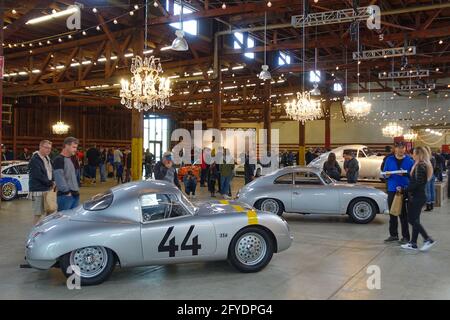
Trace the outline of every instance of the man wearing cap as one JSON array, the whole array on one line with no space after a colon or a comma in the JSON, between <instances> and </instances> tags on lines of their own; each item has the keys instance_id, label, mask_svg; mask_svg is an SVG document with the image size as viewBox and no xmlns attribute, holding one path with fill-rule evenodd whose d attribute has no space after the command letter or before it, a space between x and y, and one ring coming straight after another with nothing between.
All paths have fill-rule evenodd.
<instances>
[{"instance_id":1,"label":"man wearing cap","mask_svg":"<svg viewBox=\"0 0 450 320\"><path fill-rule=\"evenodd\" d=\"M176 170L173 166L173 157L172 153L168 151L164 153L161 161L157 162L154 168L154 175L156 180L161 180L169 182L175 184L181 190L181 186L179 182Z\"/></svg>"},{"instance_id":2,"label":"man wearing cap","mask_svg":"<svg viewBox=\"0 0 450 320\"><path fill-rule=\"evenodd\" d=\"M409 184L410 171L414 164L414 160L408 155L406 155L406 145L402 142L395 143L394 154L387 158L383 170L385 172L389 172L401 170L406 170L407 172L403 174L386 174L387 181L388 201L389 209L391 206L396 193L397 187L406 188ZM401 243L407 243L410 241L410 234L408 225L406 208L405 203L403 203L402 210L400 217L402 236ZM384 242L391 242L399 240L398 233L398 217L390 214L389 229L390 236Z\"/></svg>"}]
</instances>

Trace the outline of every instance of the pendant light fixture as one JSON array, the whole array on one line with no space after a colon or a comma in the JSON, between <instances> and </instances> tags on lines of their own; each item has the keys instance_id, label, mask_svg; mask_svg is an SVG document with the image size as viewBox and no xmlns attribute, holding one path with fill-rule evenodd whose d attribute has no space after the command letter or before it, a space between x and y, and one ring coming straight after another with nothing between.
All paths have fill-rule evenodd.
<instances>
[{"instance_id":1,"label":"pendant light fixture","mask_svg":"<svg viewBox=\"0 0 450 320\"><path fill-rule=\"evenodd\" d=\"M264 42L264 65L262 65L262 70L259 75L259 79L264 80L271 80L272 78L270 73L268 69L269 69L269 66L267 64L267 20L267 12L265 12L265 23Z\"/></svg>"},{"instance_id":2,"label":"pendant light fixture","mask_svg":"<svg viewBox=\"0 0 450 320\"><path fill-rule=\"evenodd\" d=\"M305 50L306 43L305 32L305 24L303 24L303 34L302 39L303 45L302 66L303 74L302 92L297 92L297 101L295 99L291 102L286 103L285 108L286 113L291 120L299 121L304 124L306 121L310 121L315 120L323 116L323 111L321 107L320 100L311 99L311 91L305 91L305 59L306 55ZM306 1L303 1L303 14L306 21Z\"/></svg>"},{"instance_id":3,"label":"pendant light fixture","mask_svg":"<svg viewBox=\"0 0 450 320\"><path fill-rule=\"evenodd\" d=\"M144 54L142 57L137 54L133 57L130 69L132 76L130 81L123 79L121 81L121 89L119 95L121 99L121 104L130 109L136 109L139 111L146 111L150 110L161 109L170 104L169 97L173 95L170 86L170 79L162 77L163 70L160 59L153 56L148 57ZM145 1L145 23L144 46L144 52L147 52L148 20L148 0Z\"/></svg>"},{"instance_id":4,"label":"pendant light fixture","mask_svg":"<svg viewBox=\"0 0 450 320\"><path fill-rule=\"evenodd\" d=\"M360 49L360 30L358 22L357 34L358 40L357 44L358 48L357 71L357 84L358 96L349 101L350 100L344 100L344 108L345 112L348 117L357 118L361 118L366 116L370 113L371 109L371 103L365 100L365 97L361 97L360 94L360 53L359 55Z\"/></svg>"},{"instance_id":5,"label":"pendant light fixture","mask_svg":"<svg viewBox=\"0 0 450 320\"><path fill-rule=\"evenodd\" d=\"M317 68L318 49L316 46L315 50L315 63L314 72L315 74L313 88L310 92L312 96L320 96L321 94L321 92L318 86L318 82L316 80L319 76ZM317 46L317 25L316 27L316 44ZM319 79L320 81L320 78Z\"/></svg>"},{"instance_id":6,"label":"pendant light fixture","mask_svg":"<svg viewBox=\"0 0 450 320\"><path fill-rule=\"evenodd\" d=\"M173 41L171 47L172 50L177 51L187 51L189 48L188 44L185 38L184 39L183 22L182 18L183 16L183 1L181 0L180 3L181 8L180 11L180 29L176 30L175 33L176 37Z\"/></svg>"},{"instance_id":7,"label":"pendant light fixture","mask_svg":"<svg viewBox=\"0 0 450 320\"><path fill-rule=\"evenodd\" d=\"M59 121L58 121L52 126L52 130L54 134L60 135L67 134L69 130L70 127L62 121L62 100L61 89L59 92Z\"/></svg>"}]
</instances>

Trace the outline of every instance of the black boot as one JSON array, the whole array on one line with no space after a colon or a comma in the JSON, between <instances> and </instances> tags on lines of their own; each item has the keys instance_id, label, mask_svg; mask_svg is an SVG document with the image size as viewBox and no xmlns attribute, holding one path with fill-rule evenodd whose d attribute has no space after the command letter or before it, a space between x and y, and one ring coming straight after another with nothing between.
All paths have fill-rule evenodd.
<instances>
[{"instance_id":1,"label":"black boot","mask_svg":"<svg viewBox=\"0 0 450 320\"><path fill-rule=\"evenodd\" d=\"M430 206L430 210L431 212L434 208L434 203L431 203Z\"/></svg>"},{"instance_id":2,"label":"black boot","mask_svg":"<svg viewBox=\"0 0 450 320\"><path fill-rule=\"evenodd\" d=\"M427 203L426 205L426 209L423 211L431 211L432 209L431 208L431 204Z\"/></svg>"}]
</instances>

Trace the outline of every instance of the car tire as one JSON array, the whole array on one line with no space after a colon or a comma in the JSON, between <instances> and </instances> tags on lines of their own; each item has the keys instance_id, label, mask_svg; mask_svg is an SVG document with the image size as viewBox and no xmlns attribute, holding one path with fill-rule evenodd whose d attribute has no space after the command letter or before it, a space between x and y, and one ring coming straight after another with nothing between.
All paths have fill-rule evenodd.
<instances>
[{"instance_id":1,"label":"car tire","mask_svg":"<svg viewBox=\"0 0 450 320\"><path fill-rule=\"evenodd\" d=\"M1 196L2 200L7 201L13 200L17 195L17 189L16 185L12 182L7 182L3 184L1 188Z\"/></svg>"},{"instance_id":2,"label":"car tire","mask_svg":"<svg viewBox=\"0 0 450 320\"><path fill-rule=\"evenodd\" d=\"M100 284L109 278L115 267L116 263L116 257L112 250L99 246L93 246L89 247L85 247L74 250L66 254L60 258L60 267L63 273L68 279L74 272L67 269L72 265L78 266L80 269L80 275L81 285L87 286ZM98 261L86 261L85 259L91 259L93 258ZM93 263L97 262L97 264Z\"/></svg>"},{"instance_id":3,"label":"car tire","mask_svg":"<svg viewBox=\"0 0 450 320\"><path fill-rule=\"evenodd\" d=\"M259 200L255 205L256 208L263 211L270 212L276 214L280 217L282 215L284 211L284 207L282 202L279 200L271 198L267 198L265 199Z\"/></svg>"},{"instance_id":4,"label":"car tire","mask_svg":"<svg viewBox=\"0 0 450 320\"><path fill-rule=\"evenodd\" d=\"M231 241L228 252L228 261L239 271L245 273L257 272L261 270L271 261L274 250L274 244L268 231L258 227L248 227L237 232ZM251 249L246 247L251 246Z\"/></svg>"},{"instance_id":5,"label":"car tire","mask_svg":"<svg viewBox=\"0 0 450 320\"><path fill-rule=\"evenodd\" d=\"M347 213L351 217L352 221L358 224L366 224L371 222L375 217L377 213L375 205L372 200L364 198L358 198L353 200L349 205Z\"/></svg>"}]
</instances>

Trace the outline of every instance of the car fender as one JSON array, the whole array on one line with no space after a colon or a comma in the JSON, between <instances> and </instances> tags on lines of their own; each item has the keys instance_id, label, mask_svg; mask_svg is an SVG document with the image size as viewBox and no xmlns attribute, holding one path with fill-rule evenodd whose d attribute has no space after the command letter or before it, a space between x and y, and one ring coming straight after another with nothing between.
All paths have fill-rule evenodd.
<instances>
[{"instance_id":1,"label":"car fender","mask_svg":"<svg viewBox=\"0 0 450 320\"><path fill-rule=\"evenodd\" d=\"M35 260L37 265L43 265L43 261L55 262L63 255L76 249L91 246L102 246L110 249L115 252L120 262L121 266L139 265L143 259L140 232L140 224L133 222L122 223L77 221L70 220L68 216L64 216L60 219L67 219L64 223L53 224L34 230L30 235L26 248L26 257L32 267ZM32 237L35 232L41 233L38 236Z\"/></svg>"},{"instance_id":2,"label":"car fender","mask_svg":"<svg viewBox=\"0 0 450 320\"><path fill-rule=\"evenodd\" d=\"M0 185L2 185L6 183L11 182L16 186L17 192L22 191L22 186L19 180L15 178L11 177L10 177L5 176L0 179Z\"/></svg>"}]
</instances>

